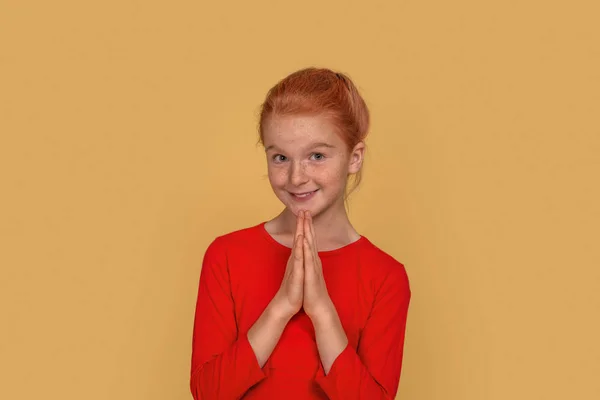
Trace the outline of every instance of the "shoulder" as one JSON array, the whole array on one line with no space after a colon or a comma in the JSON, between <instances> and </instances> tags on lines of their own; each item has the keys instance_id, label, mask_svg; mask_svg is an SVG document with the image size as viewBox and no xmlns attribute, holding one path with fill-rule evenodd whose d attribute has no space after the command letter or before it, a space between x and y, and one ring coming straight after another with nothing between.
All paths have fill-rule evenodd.
<instances>
[{"instance_id":1,"label":"shoulder","mask_svg":"<svg viewBox=\"0 0 600 400\"><path fill-rule=\"evenodd\" d=\"M229 251L235 251L241 249L256 248L261 242L261 224L257 224L249 227L242 228L222 234L216 236L209 244L206 251L207 256L220 254L224 255Z\"/></svg>"},{"instance_id":2,"label":"shoulder","mask_svg":"<svg viewBox=\"0 0 600 400\"><path fill-rule=\"evenodd\" d=\"M207 276L212 275L220 277L221 280L229 277L233 269L240 265L247 266L247 263L239 262L253 252L259 250L260 242L265 240L260 236L259 225L255 225L218 235L208 244L202 258L201 274Z\"/></svg>"},{"instance_id":3,"label":"shoulder","mask_svg":"<svg viewBox=\"0 0 600 400\"><path fill-rule=\"evenodd\" d=\"M372 275L374 280L381 286L393 285L396 287L401 287L410 292L409 278L404 264L389 253L373 243L369 239L365 238L365 245L361 248L360 257L361 262Z\"/></svg>"},{"instance_id":4,"label":"shoulder","mask_svg":"<svg viewBox=\"0 0 600 400\"><path fill-rule=\"evenodd\" d=\"M361 257L363 261L368 263L379 272L383 274L396 273L406 273L404 264L389 253L381 248L365 237L365 241L364 245L361 249Z\"/></svg>"}]
</instances>

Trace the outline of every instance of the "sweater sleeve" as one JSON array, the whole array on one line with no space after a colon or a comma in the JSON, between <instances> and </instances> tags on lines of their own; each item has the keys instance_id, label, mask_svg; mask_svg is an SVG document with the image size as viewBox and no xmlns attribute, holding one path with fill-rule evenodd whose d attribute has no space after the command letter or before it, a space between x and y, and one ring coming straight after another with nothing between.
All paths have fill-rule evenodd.
<instances>
[{"instance_id":1,"label":"sweater sleeve","mask_svg":"<svg viewBox=\"0 0 600 400\"><path fill-rule=\"evenodd\" d=\"M254 385L266 377L260 367L253 350L247 338L247 332L238 332L228 270L226 250L221 238L216 238L206 250L202 265L195 314L192 344L192 352L190 386L194 400L239 399Z\"/></svg>"},{"instance_id":2,"label":"sweater sleeve","mask_svg":"<svg viewBox=\"0 0 600 400\"><path fill-rule=\"evenodd\" d=\"M331 400L346 399L382 399L391 400L395 398L399 384L402 362L407 314L411 295L408 278L402 263L399 268L395 268L384 281L378 291L370 314L362 333L356 351L349 343L336 359L326 376L321 364L314 379Z\"/></svg>"}]
</instances>

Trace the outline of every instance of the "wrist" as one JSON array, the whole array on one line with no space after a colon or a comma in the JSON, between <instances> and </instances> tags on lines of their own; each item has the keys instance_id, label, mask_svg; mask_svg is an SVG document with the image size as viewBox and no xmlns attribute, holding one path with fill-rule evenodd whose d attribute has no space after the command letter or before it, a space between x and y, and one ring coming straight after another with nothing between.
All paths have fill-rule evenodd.
<instances>
[{"instance_id":1,"label":"wrist","mask_svg":"<svg viewBox=\"0 0 600 400\"><path fill-rule=\"evenodd\" d=\"M334 305L329 299L328 301L319 307L314 310L309 316L316 328L321 326L326 327L336 323L336 320L339 320L338 315Z\"/></svg>"},{"instance_id":2,"label":"wrist","mask_svg":"<svg viewBox=\"0 0 600 400\"><path fill-rule=\"evenodd\" d=\"M291 311L275 298L271 301L267 307L266 311L270 319L279 323L286 324L292 318L293 314Z\"/></svg>"}]
</instances>

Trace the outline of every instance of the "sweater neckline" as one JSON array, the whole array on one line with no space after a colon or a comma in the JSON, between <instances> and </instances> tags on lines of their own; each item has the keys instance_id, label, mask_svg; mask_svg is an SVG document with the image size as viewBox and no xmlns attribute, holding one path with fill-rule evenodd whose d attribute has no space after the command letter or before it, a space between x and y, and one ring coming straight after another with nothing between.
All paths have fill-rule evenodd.
<instances>
[{"instance_id":1,"label":"sweater neckline","mask_svg":"<svg viewBox=\"0 0 600 400\"><path fill-rule=\"evenodd\" d=\"M320 257L324 256L326 257L340 254L353 249L359 247L362 243L367 241L367 238L359 234L360 238L352 242L336 249L329 250L323 251L319 251L318 254ZM257 226L261 232L261 234L265 239L273 244L281 250L289 252L293 249L279 242L272 237L270 233L266 230L265 225L267 221L263 221Z\"/></svg>"}]
</instances>

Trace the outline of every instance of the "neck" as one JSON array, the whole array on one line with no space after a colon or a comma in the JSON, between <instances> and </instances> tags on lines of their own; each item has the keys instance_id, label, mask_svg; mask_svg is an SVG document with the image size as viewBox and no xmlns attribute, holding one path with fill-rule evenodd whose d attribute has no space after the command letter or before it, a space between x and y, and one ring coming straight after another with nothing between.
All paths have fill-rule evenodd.
<instances>
[{"instance_id":1,"label":"neck","mask_svg":"<svg viewBox=\"0 0 600 400\"><path fill-rule=\"evenodd\" d=\"M350 223L343 201L341 203L313 217L313 224L317 241L320 244L343 242L355 240L358 234ZM287 234L293 235L296 229L296 224L297 216L290 210L286 207L276 218L279 222L279 229Z\"/></svg>"}]
</instances>

